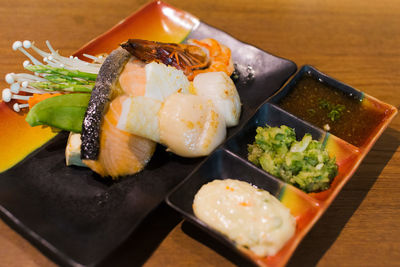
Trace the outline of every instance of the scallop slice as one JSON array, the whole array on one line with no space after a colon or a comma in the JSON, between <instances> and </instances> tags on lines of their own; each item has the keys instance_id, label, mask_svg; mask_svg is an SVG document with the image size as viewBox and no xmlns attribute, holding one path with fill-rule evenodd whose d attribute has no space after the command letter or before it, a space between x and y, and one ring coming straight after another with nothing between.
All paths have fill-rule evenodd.
<instances>
[{"instance_id":1,"label":"scallop slice","mask_svg":"<svg viewBox=\"0 0 400 267\"><path fill-rule=\"evenodd\" d=\"M193 81L193 85L195 89L195 94L201 96L211 99L220 114L224 117L225 121L227 127L235 126L239 123L239 119L241 111L241 107L240 98L236 88L233 82L228 75L224 72L208 72L199 74L195 77Z\"/></svg>"},{"instance_id":2,"label":"scallop slice","mask_svg":"<svg viewBox=\"0 0 400 267\"><path fill-rule=\"evenodd\" d=\"M122 111L117 126L121 130L158 142L168 147L169 150L178 155L186 157L196 157L208 155L213 150L225 139L226 133L226 128L224 119L219 114L212 101L200 96L187 94L175 93L167 98L164 102L144 97L131 97L126 99L122 105Z\"/></svg>"},{"instance_id":3,"label":"scallop slice","mask_svg":"<svg viewBox=\"0 0 400 267\"><path fill-rule=\"evenodd\" d=\"M168 97L164 103L159 113L160 137L161 143L165 144L172 152L181 156L188 157L195 157L208 155L212 151L225 139L226 133L226 127L224 118L220 116L212 101L200 96L176 93Z\"/></svg>"}]
</instances>

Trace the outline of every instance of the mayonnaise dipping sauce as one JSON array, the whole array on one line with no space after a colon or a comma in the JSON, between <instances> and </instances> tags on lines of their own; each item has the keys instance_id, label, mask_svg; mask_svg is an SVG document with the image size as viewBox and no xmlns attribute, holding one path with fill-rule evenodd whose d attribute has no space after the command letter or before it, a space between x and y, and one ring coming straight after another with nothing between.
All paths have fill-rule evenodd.
<instances>
[{"instance_id":1,"label":"mayonnaise dipping sauce","mask_svg":"<svg viewBox=\"0 0 400 267\"><path fill-rule=\"evenodd\" d=\"M224 180L215 180L202 186L195 196L193 205L193 209L196 216L211 227L225 235L232 240L239 246L249 249L259 256L271 256L276 254L281 248L295 233L296 222L294 217L290 214L290 210L287 208L277 199L268 192L257 188L246 182L230 179Z\"/></svg>"}]
</instances>

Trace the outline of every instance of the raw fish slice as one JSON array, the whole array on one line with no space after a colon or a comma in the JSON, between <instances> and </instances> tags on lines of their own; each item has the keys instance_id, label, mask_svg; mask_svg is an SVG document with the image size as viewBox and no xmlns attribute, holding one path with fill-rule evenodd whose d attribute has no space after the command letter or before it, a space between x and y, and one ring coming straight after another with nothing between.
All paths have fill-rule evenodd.
<instances>
[{"instance_id":1,"label":"raw fish slice","mask_svg":"<svg viewBox=\"0 0 400 267\"><path fill-rule=\"evenodd\" d=\"M162 106L162 102L154 99L141 96L135 97L130 97L123 100L122 109L119 120L117 126L118 128L131 133L141 136L145 137L159 143L160 141L159 123L158 114Z\"/></svg>"},{"instance_id":2,"label":"raw fish slice","mask_svg":"<svg viewBox=\"0 0 400 267\"><path fill-rule=\"evenodd\" d=\"M138 60L130 60L126 65L119 78L119 83L123 91L130 96L145 96L156 100L163 101L170 95L178 91L188 93L190 84L187 78L182 71L170 66L167 66L161 63L152 62L148 64L144 64L143 62L138 62Z\"/></svg>"},{"instance_id":3,"label":"raw fish slice","mask_svg":"<svg viewBox=\"0 0 400 267\"><path fill-rule=\"evenodd\" d=\"M85 165L82 161L80 156L81 144L81 134L77 133L70 132L67 143L66 149L65 151L66 165L69 166L73 165L85 167Z\"/></svg>"},{"instance_id":4,"label":"raw fish slice","mask_svg":"<svg viewBox=\"0 0 400 267\"><path fill-rule=\"evenodd\" d=\"M170 66L167 66L161 63L152 62L146 65L146 91L144 96L155 99L160 101L164 101L168 96L176 92L188 93L190 84L189 81L182 71Z\"/></svg>"},{"instance_id":5,"label":"raw fish slice","mask_svg":"<svg viewBox=\"0 0 400 267\"><path fill-rule=\"evenodd\" d=\"M144 66L146 65L142 61L132 58L125 66L121 73L119 77L119 83L121 87L125 94L132 96L144 96L146 89L146 72Z\"/></svg>"},{"instance_id":6,"label":"raw fish slice","mask_svg":"<svg viewBox=\"0 0 400 267\"><path fill-rule=\"evenodd\" d=\"M84 163L93 170L102 176L110 176L113 178L136 173L142 170L147 163L151 158L155 150L156 143L150 140L129 133L121 130L116 127L118 119L122 109L122 104L126 96L120 96L111 102L111 103L108 111L104 117L101 129L100 144L100 152L97 160L83 160Z\"/></svg>"},{"instance_id":7,"label":"raw fish slice","mask_svg":"<svg viewBox=\"0 0 400 267\"><path fill-rule=\"evenodd\" d=\"M113 51L106 59L102 65L96 80L95 86L91 94L91 96L82 126L82 131L81 138L82 142L81 147L81 155L82 159L87 159L96 160L100 150L100 140L102 120L106 112L107 112L110 101L116 96L121 93L117 85L119 76L123 68L130 58L132 56L125 50L120 48Z\"/></svg>"},{"instance_id":8,"label":"raw fish slice","mask_svg":"<svg viewBox=\"0 0 400 267\"><path fill-rule=\"evenodd\" d=\"M110 176L114 178L121 176L133 174L142 170L153 154L157 143L150 140L127 133L116 128L117 121L122 109L123 96L117 97L125 92L119 87L118 79L122 70L131 57L129 53L122 49L115 50L107 57L100 70L91 97L82 128L82 138L81 153L82 161L90 168L102 176Z\"/></svg>"}]
</instances>

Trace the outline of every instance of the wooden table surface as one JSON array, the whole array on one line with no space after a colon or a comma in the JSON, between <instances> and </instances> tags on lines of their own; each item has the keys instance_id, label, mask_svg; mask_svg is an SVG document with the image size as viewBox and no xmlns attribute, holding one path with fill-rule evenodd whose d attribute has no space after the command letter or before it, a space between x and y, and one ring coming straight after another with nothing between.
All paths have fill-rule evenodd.
<instances>
[{"instance_id":1,"label":"wooden table surface","mask_svg":"<svg viewBox=\"0 0 400 267\"><path fill-rule=\"evenodd\" d=\"M331 0L242 1L236 0L213 0L193 1L171 0L167 3L191 13L208 23L229 33L235 37L276 55L290 59L299 66L310 64L332 76L396 107L400 106L400 0L365 1ZM400 117L397 116L380 138L364 160L355 174L326 212L301 243L288 265L293 266L400 266L400 155L399 151L400 133ZM0 7L0 78L9 72L22 71L23 56L11 51L12 41L30 39L42 44L47 39L65 55L71 54L85 43L103 32L143 5L146 1L99 0L65 1L2 0ZM106 259L102 266L135 266L144 264L149 266L227 266L244 264L243 260L203 235L189 223L180 221L180 217L166 205L162 205L146 219L145 223L115 252ZM0 266L54 266L54 263L0 220ZM2 88L6 86L5 81L0 81Z\"/></svg>"}]
</instances>

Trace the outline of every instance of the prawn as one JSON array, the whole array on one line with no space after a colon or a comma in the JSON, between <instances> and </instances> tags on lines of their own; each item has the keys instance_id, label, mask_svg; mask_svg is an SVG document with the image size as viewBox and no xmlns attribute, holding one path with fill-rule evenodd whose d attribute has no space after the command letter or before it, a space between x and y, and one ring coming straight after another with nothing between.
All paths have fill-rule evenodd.
<instances>
[{"instance_id":1,"label":"prawn","mask_svg":"<svg viewBox=\"0 0 400 267\"><path fill-rule=\"evenodd\" d=\"M158 63L162 63L168 66L172 66L183 71L186 75L190 75L193 69L200 68L205 68L209 65L209 61L204 50L197 46L185 44L165 43L136 39L130 39L121 45L121 47L143 62L148 63L155 61Z\"/></svg>"},{"instance_id":2,"label":"prawn","mask_svg":"<svg viewBox=\"0 0 400 267\"><path fill-rule=\"evenodd\" d=\"M226 46L213 39L210 38L201 40L190 39L187 44L164 43L137 39L130 39L120 46L137 58L146 63L156 62L171 66L183 71L191 82L197 74L207 72L215 72L220 71L224 72L229 76L233 73L234 69L233 62L231 56L231 50Z\"/></svg>"},{"instance_id":3,"label":"prawn","mask_svg":"<svg viewBox=\"0 0 400 267\"><path fill-rule=\"evenodd\" d=\"M199 40L189 39L187 43L195 45L204 49L207 51L210 63L207 68L199 69L194 69L192 75L188 77L190 81L193 80L195 76L200 73L211 72L225 72L229 76L231 76L234 70L234 67L231 55L231 50L226 46L221 44L216 40L211 38L207 38L200 41Z\"/></svg>"}]
</instances>

